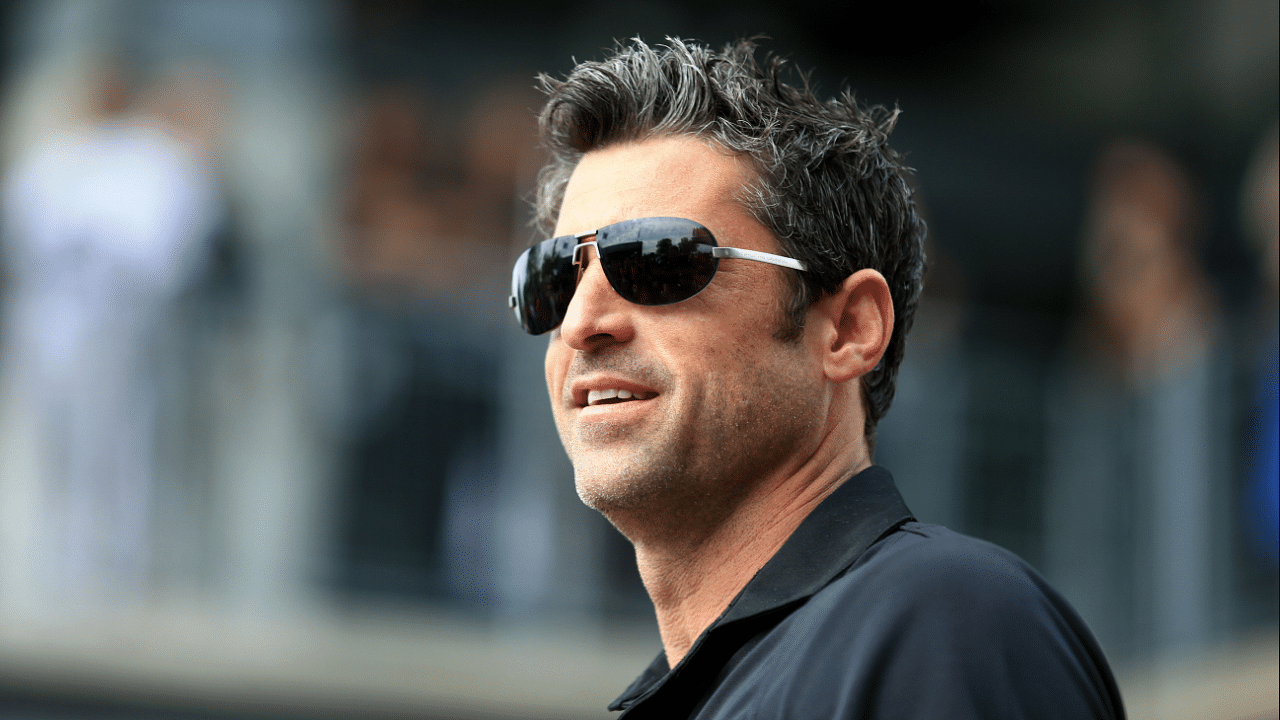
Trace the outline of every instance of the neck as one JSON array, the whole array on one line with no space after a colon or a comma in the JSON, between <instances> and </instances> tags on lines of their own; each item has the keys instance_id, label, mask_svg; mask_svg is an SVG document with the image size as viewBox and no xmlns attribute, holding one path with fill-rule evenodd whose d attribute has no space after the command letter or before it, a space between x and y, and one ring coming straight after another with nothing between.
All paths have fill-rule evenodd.
<instances>
[{"instance_id":1,"label":"neck","mask_svg":"<svg viewBox=\"0 0 1280 720\"><path fill-rule=\"evenodd\" d=\"M661 532L628 534L635 545L640 574L654 605L666 656L672 668L684 657L700 634L718 618L749 581L768 562L814 508L848 478L872 464L860 431L857 442L836 443L830 433L815 453L797 467L750 486L754 489L729 511L706 523L685 523L678 533L667 527ZM843 433L833 434L848 439Z\"/></svg>"}]
</instances>

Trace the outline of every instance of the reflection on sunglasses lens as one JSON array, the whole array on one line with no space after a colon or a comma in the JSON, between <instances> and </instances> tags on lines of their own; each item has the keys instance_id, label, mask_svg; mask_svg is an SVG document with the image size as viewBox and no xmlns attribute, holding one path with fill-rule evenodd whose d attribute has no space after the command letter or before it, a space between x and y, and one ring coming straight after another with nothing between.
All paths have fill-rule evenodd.
<instances>
[{"instance_id":1,"label":"reflection on sunglasses lens","mask_svg":"<svg viewBox=\"0 0 1280 720\"><path fill-rule=\"evenodd\" d=\"M718 263L709 250L715 243L708 230L690 221L670 218L627 221L602 231L597 240L603 268L613 287L626 300L643 305L659 305L675 303L691 298L710 283Z\"/></svg>"},{"instance_id":2,"label":"reflection on sunglasses lens","mask_svg":"<svg viewBox=\"0 0 1280 720\"><path fill-rule=\"evenodd\" d=\"M625 221L600 229L595 238L598 257L606 277L616 292L627 301L648 306L670 304L690 299L708 285L715 274L719 262L710 252L716 243L709 230L692 221L676 218L646 218ZM568 236L544 241L526 250L514 271L513 288L517 303L517 313L524 330L535 335L550 331L561 323L576 289L579 267L572 261L577 237Z\"/></svg>"}]
</instances>

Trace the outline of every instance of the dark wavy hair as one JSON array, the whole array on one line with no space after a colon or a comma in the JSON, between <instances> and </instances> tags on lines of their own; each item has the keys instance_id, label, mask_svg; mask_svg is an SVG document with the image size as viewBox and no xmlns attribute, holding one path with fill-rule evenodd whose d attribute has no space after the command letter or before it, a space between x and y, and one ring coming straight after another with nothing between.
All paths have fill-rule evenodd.
<instances>
[{"instance_id":1,"label":"dark wavy hair","mask_svg":"<svg viewBox=\"0 0 1280 720\"><path fill-rule=\"evenodd\" d=\"M899 111L859 105L850 91L824 102L816 96L802 72L795 86L783 82L786 61L770 54L758 62L754 40L738 41L718 52L705 45L669 37L666 45L650 46L638 39L616 45L610 58L578 64L562 81L542 74L538 80L549 98L540 116L542 139L551 155L539 178L536 223L546 234L553 232L569 177L585 152L660 135L690 135L708 138L750 160L758 178L744 188L738 200L777 237L785 253L804 261L809 271L791 274L792 297L776 335L780 341L799 340L810 304L837 290L849 275L861 268L875 268L886 278L893 298L895 326L881 365L861 378L868 441L892 401L898 369L923 282L925 224L915 208L908 170L887 143Z\"/></svg>"}]
</instances>

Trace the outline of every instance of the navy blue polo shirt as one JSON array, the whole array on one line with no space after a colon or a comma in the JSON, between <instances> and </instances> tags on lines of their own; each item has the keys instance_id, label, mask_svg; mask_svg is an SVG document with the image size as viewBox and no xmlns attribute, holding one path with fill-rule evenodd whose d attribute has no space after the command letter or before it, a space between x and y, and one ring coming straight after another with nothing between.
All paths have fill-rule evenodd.
<instances>
[{"instance_id":1,"label":"navy blue polo shirt","mask_svg":"<svg viewBox=\"0 0 1280 720\"><path fill-rule=\"evenodd\" d=\"M1000 547L935 526L914 522L886 469L873 466L849 479L817 507L672 670L663 653L611 706L628 720L685 718L714 719L858 719L1073 718L1123 719L1124 713L1117 686L1102 652L1087 627L1067 602L1021 559Z\"/></svg>"}]
</instances>

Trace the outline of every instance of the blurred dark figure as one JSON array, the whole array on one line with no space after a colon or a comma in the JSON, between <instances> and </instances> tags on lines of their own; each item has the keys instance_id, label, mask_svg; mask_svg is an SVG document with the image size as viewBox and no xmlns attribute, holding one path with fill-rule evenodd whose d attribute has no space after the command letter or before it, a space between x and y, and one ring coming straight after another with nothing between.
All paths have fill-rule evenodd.
<instances>
[{"instance_id":1,"label":"blurred dark figure","mask_svg":"<svg viewBox=\"0 0 1280 720\"><path fill-rule=\"evenodd\" d=\"M1280 544L1280 459L1280 406L1278 402L1278 356L1280 344L1277 313L1280 279L1280 158L1278 154L1277 129L1274 125L1257 150L1245 181L1242 212L1246 231L1261 256L1264 282L1260 296L1259 319L1262 323L1257 354L1253 407L1256 417L1249 430L1247 463L1249 476L1244 503L1245 519L1253 548L1273 573L1276 569Z\"/></svg>"},{"instance_id":2,"label":"blurred dark figure","mask_svg":"<svg viewBox=\"0 0 1280 720\"><path fill-rule=\"evenodd\" d=\"M135 103L124 75L107 71L98 78L95 117L83 128L48 139L16 162L7 175L4 188L5 261L11 280L4 329L5 364L12 396L34 430L37 478L22 478L32 484L35 515L18 561L28 564L27 599L37 608L60 602L88 605L139 601L150 575L156 387L147 349L164 313L202 264L214 218L215 188L205 157L218 116L216 94L211 82L193 75L176 76Z\"/></svg>"},{"instance_id":3,"label":"blurred dark figure","mask_svg":"<svg viewBox=\"0 0 1280 720\"><path fill-rule=\"evenodd\" d=\"M520 187L531 183L535 124L528 93L500 84L480 91L467 109L444 105L437 112L420 88L396 84L368 93L356 117L346 201L344 259L351 283L351 302L347 310L352 387L345 479L342 483L335 584L354 594L483 605L493 600L495 578L490 544L496 491L499 357L491 325L508 320L504 307L491 298L502 297Z\"/></svg>"},{"instance_id":4,"label":"blurred dark figure","mask_svg":"<svg viewBox=\"0 0 1280 720\"><path fill-rule=\"evenodd\" d=\"M1167 154L1142 142L1120 141L1105 148L1097 159L1084 240L1082 273L1088 301L1072 347L1050 392L1046 521L1046 571L1096 630L1104 647L1115 656L1170 655L1202 649L1220 627L1229 579L1229 483L1230 365L1218 340L1219 312L1215 294L1196 256L1203 229L1201 202L1185 172Z\"/></svg>"},{"instance_id":5,"label":"blurred dark figure","mask_svg":"<svg viewBox=\"0 0 1280 720\"><path fill-rule=\"evenodd\" d=\"M1116 373L1138 384L1156 382L1162 374L1179 370L1203 352L1217 321L1216 302L1195 254L1203 230L1200 202L1183 170L1158 149L1128 141L1108 147L1099 158L1085 247L1085 272L1090 301L1087 336L1092 351Z\"/></svg>"}]
</instances>

